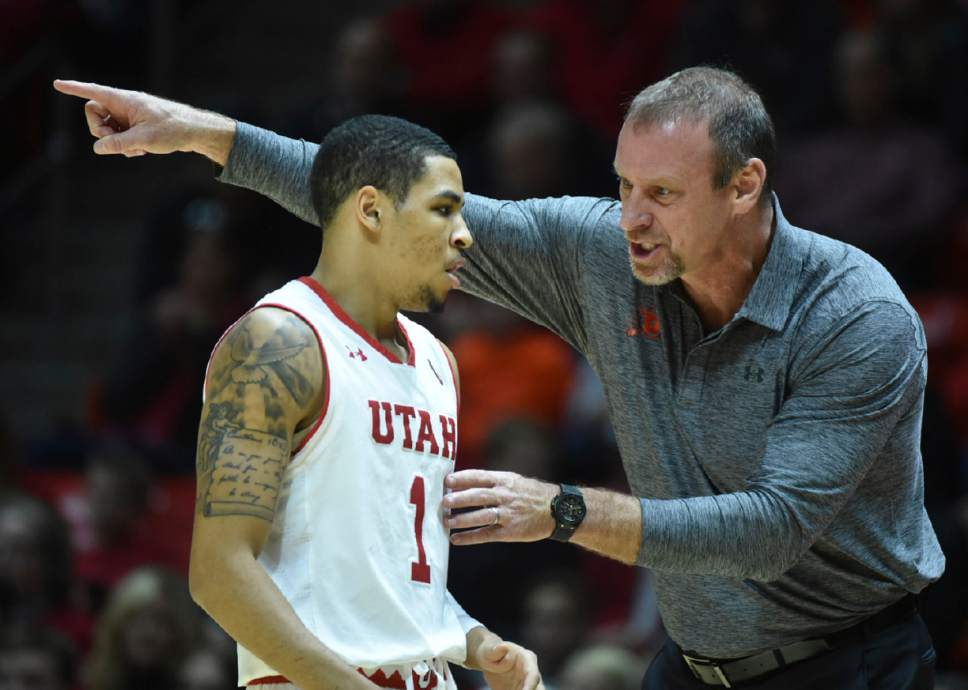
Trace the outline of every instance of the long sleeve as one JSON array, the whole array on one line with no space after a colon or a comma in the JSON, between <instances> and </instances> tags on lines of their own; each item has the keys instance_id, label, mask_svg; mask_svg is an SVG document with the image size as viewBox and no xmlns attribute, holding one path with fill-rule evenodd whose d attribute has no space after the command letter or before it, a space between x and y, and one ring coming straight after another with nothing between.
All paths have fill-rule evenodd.
<instances>
[{"instance_id":1,"label":"long sleeve","mask_svg":"<svg viewBox=\"0 0 968 690\"><path fill-rule=\"evenodd\" d=\"M463 289L515 311L533 321L549 328L580 349L585 340L581 301L578 296L578 285L581 278L582 245L599 230L617 233L616 216L618 201L585 197L539 199L517 202L501 201L467 193L464 213L475 242L466 254L467 265L462 274ZM267 196L303 220L316 224L309 191L309 178L318 145L288 138L239 121L235 143L226 165L218 177L220 181L252 190Z\"/></svg>"},{"instance_id":2,"label":"long sleeve","mask_svg":"<svg viewBox=\"0 0 968 690\"><path fill-rule=\"evenodd\" d=\"M309 180L318 145L310 142L288 138L267 130L244 123L240 121L237 125L235 142L226 165L217 177L218 181L256 191L268 197L296 216L313 225L319 225L311 200Z\"/></svg>"}]
</instances>

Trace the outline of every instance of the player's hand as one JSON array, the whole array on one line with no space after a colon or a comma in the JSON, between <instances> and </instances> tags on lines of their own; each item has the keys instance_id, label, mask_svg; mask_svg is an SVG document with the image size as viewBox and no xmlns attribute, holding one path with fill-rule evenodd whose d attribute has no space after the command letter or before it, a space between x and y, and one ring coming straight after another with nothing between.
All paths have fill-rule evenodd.
<instances>
[{"instance_id":1,"label":"player's hand","mask_svg":"<svg viewBox=\"0 0 968 690\"><path fill-rule=\"evenodd\" d=\"M451 491L443 499L444 509L475 509L465 513L453 513L445 519L445 526L450 529L465 529L469 531L451 533L451 543L461 545L501 541L519 542L540 540L549 537L555 526L550 510L551 499L559 493L559 486L509 472L478 470L464 470L449 474L444 485Z\"/></svg>"},{"instance_id":2,"label":"player's hand","mask_svg":"<svg viewBox=\"0 0 968 690\"><path fill-rule=\"evenodd\" d=\"M147 153L164 154L180 151L201 153L224 165L234 140L235 123L231 119L179 103L140 92L115 88L92 83L55 79L53 86L59 92L86 99L85 114L89 130L97 140L94 145L94 152L101 155L123 155L131 157Z\"/></svg>"},{"instance_id":3,"label":"player's hand","mask_svg":"<svg viewBox=\"0 0 968 690\"><path fill-rule=\"evenodd\" d=\"M491 690L545 690L538 666L536 655L531 651L516 644L495 638L483 642L479 651L478 660L487 682Z\"/></svg>"}]
</instances>

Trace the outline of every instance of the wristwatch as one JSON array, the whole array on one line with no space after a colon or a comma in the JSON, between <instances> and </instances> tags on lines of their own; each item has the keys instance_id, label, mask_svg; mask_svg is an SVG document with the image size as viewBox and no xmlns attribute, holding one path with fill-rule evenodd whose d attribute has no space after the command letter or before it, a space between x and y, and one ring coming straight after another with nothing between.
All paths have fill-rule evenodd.
<instances>
[{"instance_id":1,"label":"wristwatch","mask_svg":"<svg viewBox=\"0 0 968 690\"><path fill-rule=\"evenodd\" d=\"M560 493L551 500L551 514L555 521L555 529L549 537L557 541L566 542L570 540L576 529L580 526L586 515L586 508L583 495L577 486L560 484Z\"/></svg>"}]
</instances>

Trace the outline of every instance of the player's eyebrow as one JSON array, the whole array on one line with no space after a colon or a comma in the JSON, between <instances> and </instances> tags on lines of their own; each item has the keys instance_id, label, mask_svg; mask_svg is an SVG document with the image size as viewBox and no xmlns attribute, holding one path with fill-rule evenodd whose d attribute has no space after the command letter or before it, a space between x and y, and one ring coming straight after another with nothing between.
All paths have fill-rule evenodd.
<instances>
[{"instance_id":1,"label":"player's eyebrow","mask_svg":"<svg viewBox=\"0 0 968 690\"><path fill-rule=\"evenodd\" d=\"M445 191L438 192L435 196L435 198L443 197L450 201L452 201L458 205L463 207L464 201L462 196L453 191L449 190L443 190Z\"/></svg>"}]
</instances>

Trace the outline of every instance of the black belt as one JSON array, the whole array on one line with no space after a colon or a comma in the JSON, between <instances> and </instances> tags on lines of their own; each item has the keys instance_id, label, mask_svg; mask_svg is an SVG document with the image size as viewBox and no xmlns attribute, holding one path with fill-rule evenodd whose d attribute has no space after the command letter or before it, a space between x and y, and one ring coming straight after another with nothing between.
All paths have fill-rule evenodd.
<instances>
[{"instance_id":1,"label":"black belt","mask_svg":"<svg viewBox=\"0 0 968 690\"><path fill-rule=\"evenodd\" d=\"M863 639L894 625L909 620L917 611L915 595L909 595L849 628L822 637L808 639L739 659L721 660L700 657L688 652L682 652L681 656L696 678L709 685L716 685L731 688L736 684L755 679L830 650L847 642Z\"/></svg>"}]
</instances>

